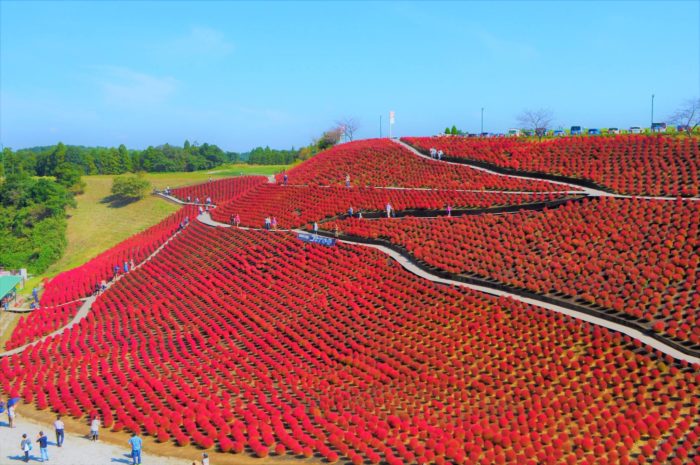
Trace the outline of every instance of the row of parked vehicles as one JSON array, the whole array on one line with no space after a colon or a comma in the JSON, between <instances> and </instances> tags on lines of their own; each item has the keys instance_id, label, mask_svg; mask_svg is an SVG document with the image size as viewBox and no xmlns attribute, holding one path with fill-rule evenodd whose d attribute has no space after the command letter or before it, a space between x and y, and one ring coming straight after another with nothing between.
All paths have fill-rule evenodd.
<instances>
[{"instance_id":1,"label":"row of parked vehicles","mask_svg":"<svg viewBox=\"0 0 700 465\"><path fill-rule=\"evenodd\" d=\"M570 135L572 136L583 135L588 135L592 136L597 135L630 134L640 134L646 132L648 129L637 126L634 126L624 129L613 127L603 129L591 128L585 128L577 125L572 127L567 131L563 129L545 130L532 130L510 129L506 135L510 137L525 136L533 136L537 135L558 137ZM687 126L679 125L674 127L670 126L665 123L653 123L650 130L656 133L673 131L682 132L687 130ZM481 136L490 136L485 133Z\"/></svg>"}]
</instances>

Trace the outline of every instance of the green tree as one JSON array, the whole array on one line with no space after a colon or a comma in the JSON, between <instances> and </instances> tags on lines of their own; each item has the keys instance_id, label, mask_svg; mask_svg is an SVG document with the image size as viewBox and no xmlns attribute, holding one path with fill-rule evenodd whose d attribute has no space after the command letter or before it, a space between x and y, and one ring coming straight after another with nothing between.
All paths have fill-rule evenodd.
<instances>
[{"instance_id":1,"label":"green tree","mask_svg":"<svg viewBox=\"0 0 700 465\"><path fill-rule=\"evenodd\" d=\"M64 163L57 168L54 173L57 182L61 185L67 188L74 194L78 194L83 193L85 185L81 178L81 170L79 166L71 163Z\"/></svg>"},{"instance_id":2,"label":"green tree","mask_svg":"<svg viewBox=\"0 0 700 465\"><path fill-rule=\"evenodd\" d=\"M458 135L458 130L456 126L457 125L453 125L451 129L451 134L454 135Z\"/></svg>"},{"instance_id":3,"label":"green tree","mask_svg":"<svg viewBox=\"0 0 700 465\"><path fill-rule=\"evenodd\" d=\"M131 176L121 176L113 178L113 184L110 192L116 197L125 200L131 201L143 198L150 187L150 182L141 173Z\"/></svg>"},{"instance_id":4,"label":"green tree","mask_svg":"<svg viewBox=\"0 0 700 465\"><path fill-rule=\"evenodd\" d=\"M131 158L126 147L122 144L117 148L118 172L119 174L124 173L131 171L132 167L132 163Z\"/></svg>"},{"instance_id":5,"label":"green tree","mask_svg":"<svg viewBox=\"0 0 700 465\"><path fill-rule=\"evenodd\" d=\"M58 167L65 163L67 150L66 146L60 141L56 146L54 150L50 154L46 162L46 166L44 175L54 175Z\"/></svg>"}]
</instances>

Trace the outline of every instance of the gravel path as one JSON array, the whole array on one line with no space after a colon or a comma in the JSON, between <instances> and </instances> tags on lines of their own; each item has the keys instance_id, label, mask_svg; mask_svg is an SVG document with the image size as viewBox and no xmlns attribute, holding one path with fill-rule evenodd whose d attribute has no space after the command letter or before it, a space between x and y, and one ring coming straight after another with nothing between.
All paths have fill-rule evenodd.
<instances>
[{"instance_id":1,"label":"gravel path","mask_svg":"<svg viewBox=\"0 0 700 465\"><path fill-rule=\"evenodd\" d=\"M85 436L66 431L64 445L60 448L56 447L54 429L22 416L19 410L15 429L9 429L5 414L0 425L0 465L18 465L23 463L23 454L19 447L22 435L26 433L28 438L36 441L39 431L43 431L49 438L48 456L50 465L98 465L131 464L130 449L126 443L122 447L102 441L93 442L88 440ZM142 465L191 465L192 461L174 458L149 456L147 452L142 454ZM30 454L30 463L40 463L40 455L38 444L34 443L33 449Z\"/></svg>"}]
</instances>

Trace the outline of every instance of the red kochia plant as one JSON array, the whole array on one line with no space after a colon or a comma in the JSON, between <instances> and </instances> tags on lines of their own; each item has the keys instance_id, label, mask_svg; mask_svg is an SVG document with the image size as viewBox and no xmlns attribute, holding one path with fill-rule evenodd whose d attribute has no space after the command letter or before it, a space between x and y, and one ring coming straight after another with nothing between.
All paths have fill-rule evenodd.
<instances>
[{"instance_id":1,"label":"red kochia plant","mask_svg":"<svg viewBox=\"0 0 700 465\"><path fill-rule=\"evenodd\" d=\"M113 428L139 431L156 429L156 437L183 445L218 446L219 450L265 456L280 445L294 453L356 463L509 463L582 461L594 455L611 463L623 463L643 445L650 445L650 461L671 457L697 433L699 375L696 367L678 364L623 336L537 307L426 281L390 263L378 250L342 244L332 247L301 243L293 234L211 228L195 222L136 272L120 280L96 301L87 317L77 325L18 354L0 359L0 387L4 393L30 396L38 405L42 392L51 408L77 417L97 415L118 420ZM428 251L429 240L407 226L404 237ZM455 242L446 239L433 253L442 260L455 252ZM450 219L433 224L444 232L462 220ZM545 212L553 230L563 226L551 212ZM539 240L522 224L526 242ZM597 243L591 231L580 229L591 245ZM466 248L472 241L466 233L461 244ZM450 267L464 266L461 260L450 260ZM611 242L630 248L622 237Z\"/></svg>"},{"instance_id":2,"label":"red kochia plant","mask_svg":"<svg viewBox=\"0 0 700 465\"><path fill-rule=\"evenodd\" d=\"M447 189L508 190L519 191L556 191L571 190L567 187L542 181L509 178L476 170L466 166L451 165L418 156L406 148L386 139L369 139L339 145L318 154L306 162L295 167L287 172L289 185L318 185L345 186L345 178L348 173L351 178L351 186L356 187L376 186L385 187L413 187ZM282 183L283 175L278 174L277 181Z\"/></svg>"},{"instance_id":3,"label":"red kochia plant","mask_svg":"<svg viewBox=\"0 0 700 465\"><path fill-rule=\"evenodd\" d=\"M657 332L695 343L700 339L700 294L694 291L700 278L698 267L700 263L700 226L697 220L700 215L700 202L600 198L569 204L549 211L453 218L366 221L353 219L323 225L332 230L336 225L342 233L373 238L382 237L407 248L410 253L427 263L453 273L490 278L512 286L540 293L560 293L579 301L623 312L650 323ZM664 270L662 276L655 270Z\"/></svg>"},{"instance_id":4,"label":"red kochia plant","mask_svg":"<svg viewBox=\"0 0 700 465\"><path fill-rule=\"evenodd\" d=\"M424 151L432 147L445 151L446 156L487 162L501 167L560 175L589 180L619 193L637 195L700 196L700 141L696 138L672 137L657 135L625 135L612 137L569 137L537 143L514 138L472 139L457 137L444 137L432 138L410 137L402 139Z\"/></svg>"},{"instance_id":5,"label":"red kochia plant","mask_svg":"<svg viewBox=\"0 0 700 465\"><path fill-rule=\"evenodd\" d=\"M206 199L210 198L213 204L217 204L233 200L241 196L254 187L267 182L267 178L263 176L241 176L233 178L220 179L194 185L171 189L171 195L184 201L188 200L193 203L198 199L200 204L204 204Z\"/></svg>"},{"instance_id":6,"label":"red kochia plant","mask_svg":"<svg viewBox=\"0 0 700 465\"><path fill-rule=\"evenodd\" d=\"M565 194L549 193L538 193L472 192L441 190L386 189L361 187L349 189L342 187L296 186L282 186L262 184L234 201L223 204L211 212L212 218L220 222L229 223L232 215L239 215L242 226L262 227L265 217L271 215L277 219L280 228L290 228L336 216L345 216L351 206L355 215L359 212L385 212L387 203L391 204L394 210L400 212L406 210L440 210L445 211L448 205L454 210L463 209L488 208L500 206L524 204L554 200L564 198Z\"/></svg>"}]
</instances>

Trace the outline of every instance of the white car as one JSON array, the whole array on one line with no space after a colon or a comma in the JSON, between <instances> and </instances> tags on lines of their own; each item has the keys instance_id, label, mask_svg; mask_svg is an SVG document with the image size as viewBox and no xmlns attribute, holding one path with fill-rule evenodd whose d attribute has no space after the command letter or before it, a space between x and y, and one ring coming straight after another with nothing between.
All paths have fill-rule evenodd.
<instances>
[{"instance_id":1,"label":"white car","mask_svg":"<svg viewBox=\"0 0 700 465\"><path fill-rule=\"evenodd\" d=\"M635 127L637 126L633 127L630 127L629 132L632 134L640 134L642 131L643 130L639 127Z\"/></svg>"}]
</instances>

